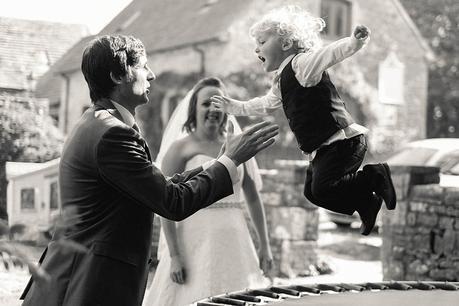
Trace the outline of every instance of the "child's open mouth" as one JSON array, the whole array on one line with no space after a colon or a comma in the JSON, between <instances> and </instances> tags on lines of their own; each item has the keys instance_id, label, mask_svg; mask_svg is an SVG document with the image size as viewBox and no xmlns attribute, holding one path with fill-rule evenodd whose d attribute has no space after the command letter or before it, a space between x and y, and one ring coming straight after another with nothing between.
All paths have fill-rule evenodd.
<instances>
[{"instance_id":1,"label":"child's open mouth","mask_svg":"<svg viewBox=\"0 0 459 306\"><path fill-rule=\"evenodd\" d=\"M264 57L260 56L257 57L263 62L267 61L266 60Z\"/></svg>"}]
</instances>

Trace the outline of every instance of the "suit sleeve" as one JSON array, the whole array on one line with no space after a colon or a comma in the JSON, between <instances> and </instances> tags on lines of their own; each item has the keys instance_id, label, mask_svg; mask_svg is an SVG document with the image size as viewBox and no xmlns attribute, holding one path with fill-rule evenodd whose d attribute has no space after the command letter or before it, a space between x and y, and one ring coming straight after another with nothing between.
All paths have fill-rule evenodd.
<instances>
[{"instance_id":1,"label":"suit sleeve","mask_svg":"<svg viewBox=\"0 0 459 306\"><path fill-rule=\"evenodd\" d=\"M203 167L199 167L197 168L185 171L182 173L177 173L170 177L169 180L174 183L184 182L187 181L194 176L203 171Z\"/></svg>"},{"instance_id":2,"label":"suit sleeve","mask_svg":"<svg viewBox=\"0 0 459 306\"><path fill-rule=\"evenodd\" d=\"M101 179L116 190L140 205L146 206L155 213L172 220L180 221L199 210L232 193L232 183L228 171L221 163L217 162L206 170L199 172L202 168L195 169L181 175L174 176L174 179L166 180L161 171L151 163L146 152L143 142L132 129L117 126L109 129L103 136L96 149L96 160Z\"/></svg>"}]
</instances>

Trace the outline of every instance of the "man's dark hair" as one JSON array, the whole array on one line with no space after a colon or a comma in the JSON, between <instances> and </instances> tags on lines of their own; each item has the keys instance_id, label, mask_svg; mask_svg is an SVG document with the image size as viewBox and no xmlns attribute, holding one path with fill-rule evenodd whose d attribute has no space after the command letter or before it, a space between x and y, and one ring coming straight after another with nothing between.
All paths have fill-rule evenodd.
<instances>
[{"instance_id":1,"label":"man's dark hair","mask_svg":"<svg viewBox=\"0 0 459 306\"><path fill-rule=\"evenodd\" d=\"M206 87L215 87L221 89L225 93L226 89L223 83L219 78L213 77L210 77L199 80L192 90L192 94L190 98L187 121L184 123L183 128L189 133L195 129L196 125L196 114L197 96L200 90ZM227 118L226 112L224 115L224 119L220 127L220 133L222 134L225 130L225 126Z\"/></svg>"},{"instance_id":2,"label":"man's dark hair","mask_svg":"<svg viewBox=\"0 0 459 306\"><path fill-rule=\"evenodd\" d=\"M145 48L142 42L138 39L132 36L118 35L116 36L106 35L94 39L86 48L83 54L81 68L84 76L89 88L91 101L94 102L102 98L108 98L116 84L111 80L110 72L116 78L125 76L129 71L128 66L133 66L137 64L141 56L146 54Z\"/></svg>"}]
</instances>

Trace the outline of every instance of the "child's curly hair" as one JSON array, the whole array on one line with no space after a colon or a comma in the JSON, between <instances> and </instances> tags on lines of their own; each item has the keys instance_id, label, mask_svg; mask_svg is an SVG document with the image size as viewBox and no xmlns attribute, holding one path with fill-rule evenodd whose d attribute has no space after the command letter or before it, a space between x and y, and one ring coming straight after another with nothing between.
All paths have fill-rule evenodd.
<instances>
[{"instance_id":1,"label":"child's curly hair","mask_svg":"<svg viewBox=\"0 0 459 306\"><path fill-rule=\"evenodd\" d=\"M289 5L271 11L262 17L262 19L254 24L250 29L250 35L255 38L259 33L271 30L276 32L284 40L291 39L298 52L303 52L315 49L321 46L322 42L319 36L319 34L325 26L325 22L322 18L314 17L307 11L298 6L293 5Z\"/></svg>"}]
</instances>

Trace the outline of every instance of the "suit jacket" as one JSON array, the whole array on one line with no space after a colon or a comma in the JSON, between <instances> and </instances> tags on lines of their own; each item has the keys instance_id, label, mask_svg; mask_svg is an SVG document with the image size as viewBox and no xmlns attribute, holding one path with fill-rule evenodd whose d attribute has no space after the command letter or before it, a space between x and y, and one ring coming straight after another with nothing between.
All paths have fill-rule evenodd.
<instances>
[{"instance_id":1,"label":"suit jacket","mask_svg":"<svg viewBox=\"0 0 459 306\"><path fill-rule=\"evenodd\" d=\"M219 161L203 172L201 167L173 177L167 180L153 164L145 141L137 131L122 122L122 117L110 101L105 99L97 102L85 112L65 143L60 163L59 176L61 203L64 210L71 207L71 214L66 220L66 227L62 234L65 240L71 240L86 247L88 251L84 253L64 247L61 239L53 238L42 256L41 265L53 278L49 284L34 282L32 277L22 296L25 305L82 305L118 305L122 306L141 305L147 281L154 212L177 222L233 192L231 179L227 170Z\"/></svg>"}]
</instances>

